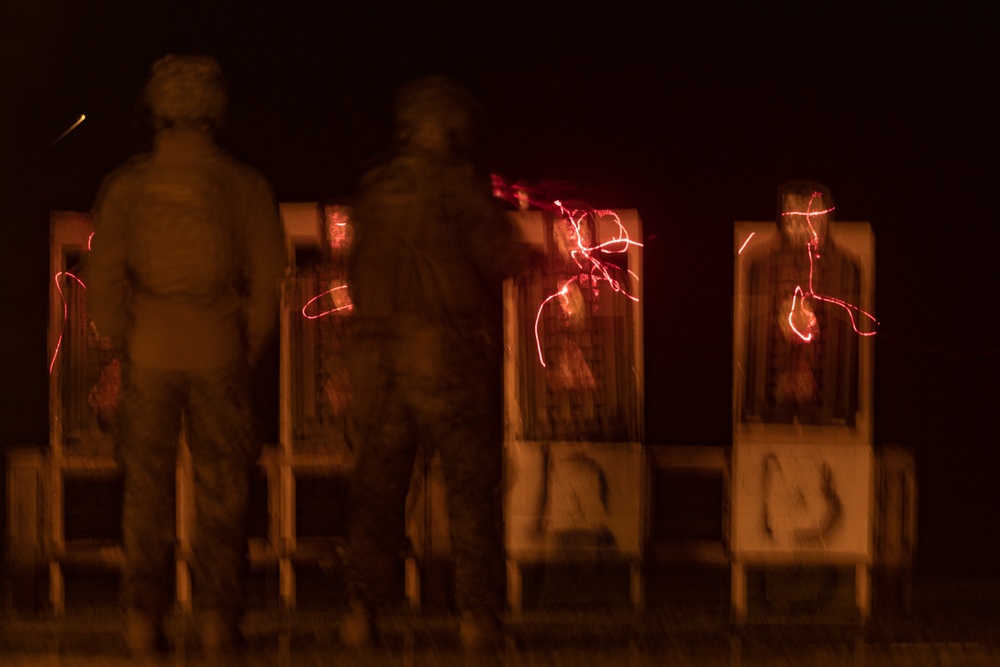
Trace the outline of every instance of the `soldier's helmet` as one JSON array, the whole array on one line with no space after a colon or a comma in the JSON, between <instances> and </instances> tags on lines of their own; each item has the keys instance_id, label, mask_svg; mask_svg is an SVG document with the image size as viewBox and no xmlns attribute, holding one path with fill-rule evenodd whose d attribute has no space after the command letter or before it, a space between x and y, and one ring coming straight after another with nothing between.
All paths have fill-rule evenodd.
<instances>
[{"instance_id":1,"label":"soldier's helmet","mask_svg":"<svg viewBox=\"0 0 1000 667\"><path fill-rule=\"evenodd\" d=\"M394 109L395 135L399 143L406 144L421 125L434 124L447 134L455 151L464 153L474 145L475 123L478 113L477 104L471 94L447 77L436 75L414 80L403 86L396 97Z\"/></svg>"},{"instance_id":2,"label":"soldier's helmet","mask_svg":"<svg viewBox=\"0 0 1000 667\"><path fill-rule=\"evenodd\" d=\"M154 62L145 88L144 99L156 123L192 122L207 122L215 129L222 124L227 108L227 94L222 69L218 62L211 57L199 55L179 55L169 54Z\"/></svg>"}]
</instances>

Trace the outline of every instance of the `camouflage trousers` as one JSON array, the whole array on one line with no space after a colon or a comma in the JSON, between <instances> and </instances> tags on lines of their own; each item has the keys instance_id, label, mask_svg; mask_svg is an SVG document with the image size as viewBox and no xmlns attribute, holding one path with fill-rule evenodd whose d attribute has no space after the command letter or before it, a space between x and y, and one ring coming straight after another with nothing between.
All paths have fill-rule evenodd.
<instances>
[{"instance_id":1,"label":"camouflage trousers","mask_svg":"<svg viewBox=\"0 0 1000 667\"><path fill-rule=\"evenodd\" d=\"M356 343L348 361L352 386L351 437L359 452L351 483L351 509L348 539L348 586L352 597L376 608L400 597L401 590L391 590L397 579L387 575L397 569L406 544L404 509L417 452L421 450L428 460L438 452L445 481L455 575L455 603L459 610L478 608L501 612L504 596L504 568L502 534L502 459L501 368L498 348L490 345L482 335L432 330L407 336L405 340L369 336Z\"/></svg>"},{"instance_id":2,"label":"camouflage trousers","mask_svg":"<svg viewBox=\"0 0 1000 667\"><path fill-rule=\"evenodd\" d=\"M117 444L124 471L123 532L125 560L121 593L124 606L163 615L174 602L176 530L176 466L181 428L185 426L192 463L195 504L192 541L192 571L194 603L199 608L214 609L239 616L243 607L243 582L247 561L247 511L250 475L261 448L253 412L248 369L242 363L206 371L178 371L153 369L128 363L125 367L117 436Z\"/></svg>"}]
</instances>

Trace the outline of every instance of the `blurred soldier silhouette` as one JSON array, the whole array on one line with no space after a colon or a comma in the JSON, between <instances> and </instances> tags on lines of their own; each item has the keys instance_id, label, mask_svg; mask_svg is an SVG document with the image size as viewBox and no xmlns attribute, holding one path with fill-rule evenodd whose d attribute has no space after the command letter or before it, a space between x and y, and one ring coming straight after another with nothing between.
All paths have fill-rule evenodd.
<instances>
[{"instance_id":1,"label":"blurred soldier silhouette","mask_svg":"<svg viewBox=\"0 0 1000 667\"><path fill-rule=\"evenodd\" d=\"M227 98L220 65L209 57L167 55L154 63L144 93L155 132L152 152L136 156L106 177L95 205L95 233L87 267L89 309L102 336L109 337L123 359L123 391L116 433L125 479L123 522L125 561L122 583L126 641L133 654L149 654L166 647L161 621L172 606L175 563L175 473L180 429L185 426L193 464L196 507L193 563L194 595L204 651L221 654L239 648L247 547L246 514L250 476L262 446L252 407L250 373L276 327L279 289L285 266L284 239L272 190L262 174L234 159L215 144L214 135L223 119Z\"/></svg>"},{"instance_id":2,"label":"blurred soldier silhouette","mask_svg":"<svg viewBox=\"0 0 1000 667\"><path fill-rule=\"evenodd\" d=\"M352 215L356 233L348 271L355 327L348 356L352 395L351 435L359 451L353 478L348 558L351 604L339 627L343 642L352 647L375 642L377 612L399 596L393 577L405 548L404 507L417 450L440 455L445 480L455 567L455 591L462 645L472 649L496 646L502 639L499 621L504 599L504 566L502 536L502 283L507 277L541 264L541 254L522 241L515 226L492 197L489 179L477 171L471 158L476 107L468 93L444 77L427 77L404 85L395 100L395 152L365 176Z\"/></svg>"}]
</instances>

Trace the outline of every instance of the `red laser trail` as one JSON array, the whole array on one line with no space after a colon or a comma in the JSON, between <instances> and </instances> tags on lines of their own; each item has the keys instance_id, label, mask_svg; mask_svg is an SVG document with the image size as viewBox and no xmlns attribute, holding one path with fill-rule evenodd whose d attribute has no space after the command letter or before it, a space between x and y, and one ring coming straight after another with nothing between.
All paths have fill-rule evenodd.
<instances>
[{"instance_id":1,"label":"red laser trail","mask_svg":"<svg viewBox=\"0 0 1000 667\"><path fill-rule=\"evenodd\" d=\"M564 281L557 292L545 298L539 306L536 315L534 328L536 347L540 363L543 367L547 367L541 341L540 324L543 309L559 296L565 311L568 303L568 291L571 284L576 283L580 285L587 284L596 292L604 281L613 291L635 302L639 299L627 290L618 279L612 275L612 270L621 270L600 260L598 254L603 253L616 254L625 253L633 246L641 247L642 243L631 240L618 215L612 210L569 210L558 200L554 200L554 204L562 215L561 221L565 224L568 231L569 256L580 270L578 274ZM598 219L609 218L618 226L614 236L609 240L592 245L587 242L582 226L589 216ZM630 269L626 271L634 280L638 280L637 274Z\"/></svg>"},{"instance_id":2,"label":"red laser trail","mask_svg":"<svg viewBox=\"0 0 1000 667\"><path fill-rule=\"evenodd\" d=\"M353 309L347 289L347 285L338 285L313 297L302 307L301 311L303 316L308 319L313 320L329 315L340 312L349 311ZM334 303L334 307L314 314L307 312L312 305L326 295L330 295L331 299Z\"/></svg>"},{"instance_id":3,"label":"red laser trail","mask_svg":"<svg viewBox=\"0 0 1000 667\"><path fill-rule=\"evenodd\" d=\"M54 279L56 289L62 302L63 310L63 320L59 336L55 345L49 367L49 374L53 373L52 372L64 338L66 326L68 319L68 303L64 294L61 279L65 277L73 279L84 289L86 289L85 283L78 277L74 274L66 271L60 271L55 274Z\"/></svg>"},{"instance_id":4,"label":"red laser trail","mask_svg":"<svg viewBox=\"0 0 1000 667\"><path fill-rule=\"evenodd\" d=\"M841 299L820 294L815 291L813 284L815 269L815 261L820 258L819 247L819 236L811 221L813 217L827 214L834 210L833 207L818 211L811 210L814 201L823 197L820 192L814 192L805 211L793 211L783 212L781 216L803 216L809 227L810 240L805 243L809 261L808 290L803 290L801 286L796 286L788 316L788 322L793 332L804 342L810 342L819 332L813 312L806 303L809 298L842 307L848 314L853 330L859 335L867 337L877 334L878 321L874 316L858 307ZM870 331L862 331L858 326L857 317L867 318L877 328ZM805 331L801 331L793 322L796 308L800 309L799 319L809 323Z\"/></svg>"}]
</instances>

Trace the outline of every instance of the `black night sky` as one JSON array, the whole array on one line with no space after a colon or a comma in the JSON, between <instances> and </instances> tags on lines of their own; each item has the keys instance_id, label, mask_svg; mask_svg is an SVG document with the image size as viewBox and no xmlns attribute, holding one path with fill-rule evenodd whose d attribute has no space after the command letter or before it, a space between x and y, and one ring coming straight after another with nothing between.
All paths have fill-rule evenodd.
<instances>
[{"instance_id":1,"label":"black night sky","mask_svg":"<svg viewBox=\"0 0 1000 667\"><path fill-rule=\"evenodd\" d=\"M0 10L0 218L2 226L2 446L47 441L48 210L89 210L102 176L144 144L134 107L151 61L168 52L203 52L219 58L231 86L231 113L221 140L231 151L268 174L281 201L335 200L350 196L367 161L388 146L390 101L399 84L415 75L443 71L465 84L485 103L491 123L484 166L514 181L564 183L573 198L598 207L637 208L644 222L647 442L654 444L729 444L731 437L732 222L776 219L776 188L784 180L807 177L829 185L837 204L837 220L870 220L876 237L876 313L882 325L875 342L875 442L915 448L920 486L919 570L928 573L1000 573L997 476L1000 472L1000 316L995 308L1000 136L1000 61L995 33L1000 11L990 3L961 10L959 3L867 2L857 11L811 7L809 2L762 2L736 10L714 2L689 3L698 9L627 8L628 3L567 3L562 9L501 3L405 3L405 10L359 3L10 0ZM64 139L51 143L83 113L88 118Z\"/></svg>"}]
</instances>

